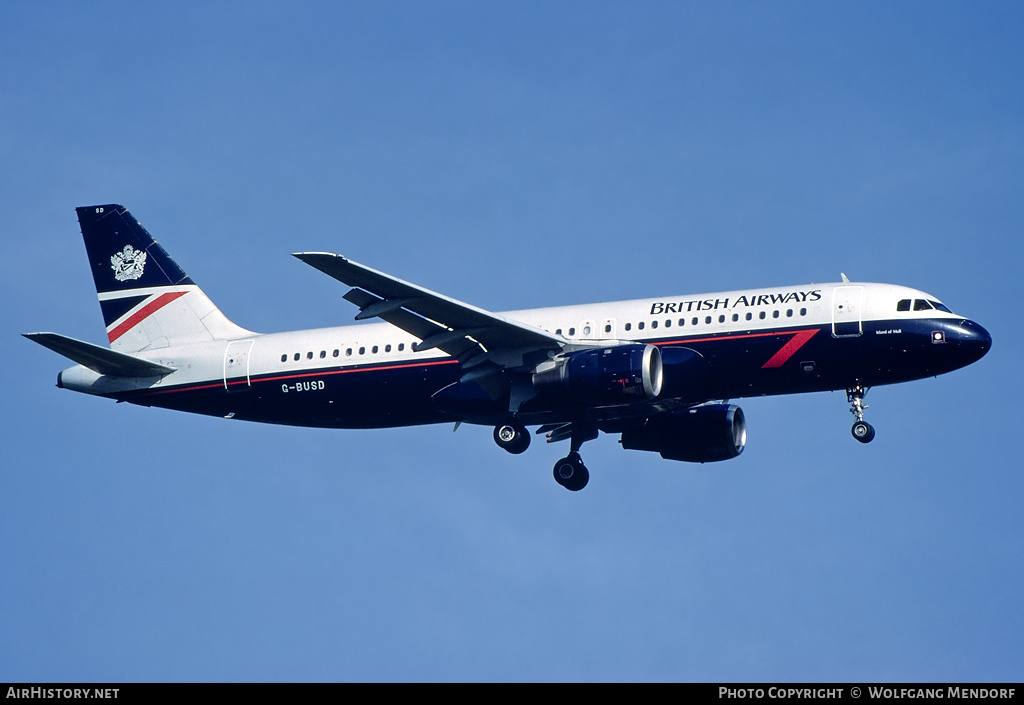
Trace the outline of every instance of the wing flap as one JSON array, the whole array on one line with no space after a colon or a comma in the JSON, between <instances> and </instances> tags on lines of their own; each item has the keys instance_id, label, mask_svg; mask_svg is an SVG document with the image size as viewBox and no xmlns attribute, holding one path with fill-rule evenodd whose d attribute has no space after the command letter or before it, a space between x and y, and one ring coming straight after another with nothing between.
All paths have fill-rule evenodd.
<instances>
[{"instance_id":1,"label":"wing flap","mask_svg":"<svg viewBox=\"0 0 1024 705\"><path fill-rule=\"evenodd\" d=\"M559 350L565 341L560 337L539 329L456 300L404 281L357 263L336 253L294 253L297 258L330 276L354 288L345 295L345 299L361 307L357 319L379 317L421 339L418 351L435 347L459 358L475 350L467 359L478 359L480 354L497 351L515 351L519 353L540 350Z\"/></svg>"},{"instance_id":2,"label":"wing flap","mask_svg":"<svg viewBox=\"0 0 1024 705\"><path fill-rule=\"evenodd\" d=\"M357 288L348 292L343 298L359 307L361 312L356 318L361 319L375 316L407 332L423 341L433 340L440 344L425 346L422 342L413 345L414 351L419 351L437 347L452 356L459 357L473 351L480 351L479 344L466 339L461 333L454 331L397 306L384 305L394 303ZM363 316L363 312L376 310L374 316Z\"/></svg>"}]
</instances>

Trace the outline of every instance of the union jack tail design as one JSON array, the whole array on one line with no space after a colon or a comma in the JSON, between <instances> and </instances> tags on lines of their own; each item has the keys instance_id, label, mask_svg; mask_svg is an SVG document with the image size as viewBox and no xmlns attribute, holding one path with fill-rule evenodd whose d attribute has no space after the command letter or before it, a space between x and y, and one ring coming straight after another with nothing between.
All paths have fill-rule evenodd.
<instances>
[{"instance_id":1,"label":"union jack tail design","mask_svg":"<svg viewBox=\"0 0 1024 705\"><path fill-rule=\"evenodd\" d=\"M82 206L76 209L92 271L111 348L126 353L197 342L246 336L252 334L228 320L133 216L121 205Z\"/></svg>"}]
</instances>

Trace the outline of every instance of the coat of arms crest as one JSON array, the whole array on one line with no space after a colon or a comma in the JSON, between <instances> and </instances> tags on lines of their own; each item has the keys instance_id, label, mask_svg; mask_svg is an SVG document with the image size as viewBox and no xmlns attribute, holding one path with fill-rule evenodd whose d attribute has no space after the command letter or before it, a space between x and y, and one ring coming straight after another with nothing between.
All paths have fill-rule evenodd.
<instances>
[{"instance_id":1,"label":"coat of arms crest","mask_svg":"<svg viewBox=\"0 0 1024 705\"><path fill-rule=\"evenodd\" d=\"M115 277L119 281L135 280L142 276L147 256L146 252L137 250L130 245L126 245L123 251L114 254L111 258L111 262Z\"/></svg>"}]
</instances>

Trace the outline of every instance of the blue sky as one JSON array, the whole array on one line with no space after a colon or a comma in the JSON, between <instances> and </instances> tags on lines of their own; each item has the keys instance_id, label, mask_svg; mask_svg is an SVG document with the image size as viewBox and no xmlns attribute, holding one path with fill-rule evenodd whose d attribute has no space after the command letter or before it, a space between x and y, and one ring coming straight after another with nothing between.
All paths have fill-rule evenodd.
<instances>
[{"instance_id":1,"label":"blue sky","mask_svg":"<svg viewBox=\"0 0 1024 705\"><path fill-rule=\"evenodd\" d=\"M1024 14L1020 3L475 2L101 3L15 3L0 28L0 187L6 368L0 510L0 681L406 680L1019 681L1024 650L1020 431L1019 227L1024 218L1024 69L1019 50ZM592 483L577 495L555 486L549 469L566 448L535 443L524 456L507 456L480 427L334 431L259 426L106 402L53 387L64 360L17 335L41 329L106 342L73 208L110 201L126 204L232 320L260 332L345 324L355 315L342 286L288 256L298 250L328 250L491 310L837 280L839 276L904 284L930 292L993 333L993 351L976 365L941 378L872 390L866 400L878 438L866 447L853 441L843 393L745 400L749 447L733 462L703 466L672 463L603 438L584 447Z\"/></svg>"}]
</instances>

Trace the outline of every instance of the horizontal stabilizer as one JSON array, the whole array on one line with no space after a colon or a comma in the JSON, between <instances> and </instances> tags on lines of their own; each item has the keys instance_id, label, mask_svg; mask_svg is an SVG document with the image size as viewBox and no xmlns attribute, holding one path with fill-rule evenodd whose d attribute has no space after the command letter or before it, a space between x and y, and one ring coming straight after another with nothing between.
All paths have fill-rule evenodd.
<instances>
[{"instance_id":1,"label":"horizontal stabilizer","mask_svg":"<svg viewBox=\"0 0 1024 705\"><path fill-rule=\"evenodd\" d=\"M38 333L22 334L27 338L103 375L130 377L147 377L163 375L173 372L176 368L153 362L97 345L54 333Z\"/></svg>"}]
</instances>

